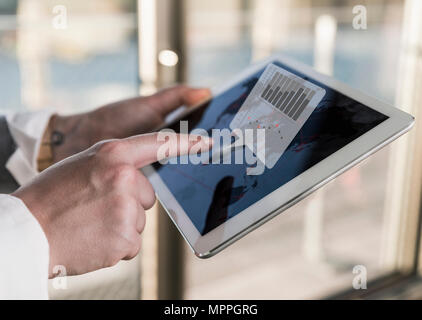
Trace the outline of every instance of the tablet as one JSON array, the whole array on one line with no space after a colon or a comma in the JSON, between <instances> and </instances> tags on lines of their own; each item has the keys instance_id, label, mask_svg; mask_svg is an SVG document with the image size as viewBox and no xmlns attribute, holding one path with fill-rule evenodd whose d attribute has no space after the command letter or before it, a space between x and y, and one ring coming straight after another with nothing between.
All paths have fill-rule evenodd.
<instances>
[{"instance_id":1,"label":"tablet","mask_svg":"<svg viewBox=\"0 0 422 320\"><path fill-rule=\"evenodd\" d=\"M275 56L250 67L220 88L214 90L211 99L185 111L167 127L177 131L181 120L188 124L190 131L198 128L210 134L215 129L235 131L236 128L259 128L270 130L273 134L267 137L267 141L277 153L259 171L254 173L259 164L258 149L256 143L249 147L256 155L256 164L229 162L197 164L180 161L164 164L156 163L142 170L152 184L159 200L176 226L196 255L202 258L210 257L293 205L328 182L409 130L415 119L410 115L353 89L304 65L282 56ZM230 148L229 156L233 156L235 150ZM246 157L247 148L243 148ZM291 83L286 85L289 78Z\"/></svg>"}]
</instances>

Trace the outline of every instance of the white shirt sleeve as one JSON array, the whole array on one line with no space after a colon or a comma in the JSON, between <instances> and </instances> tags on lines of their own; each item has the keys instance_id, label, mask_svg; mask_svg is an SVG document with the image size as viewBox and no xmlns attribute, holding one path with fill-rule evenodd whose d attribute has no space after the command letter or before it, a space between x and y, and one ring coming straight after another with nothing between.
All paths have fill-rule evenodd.
<instances>
[{"instance_id":1,"label":"white shirt sleeve","mask_svg":"<svg viewBox=\"0 0 422 320\"><path fill-rule=\"evenodd\" d=\"M41 227L36 219L21 200L13 196L0 194L0 299L48 299L48 291L49 248L47 239ZM6 167L20 185L25 184L37 175L37 162L38 152L42 137L52 113L47 111L30 113L20 113L7 116L8 126L17 148L6 164Z\"/></svg>"},{"instance_id":2,"label":"white shirt sleeve","mask_svg":"<svg viewBox=\"0 0 422 320\"><path fill-rule=\"evenodd\" d=\"M18 183L21 185L25 184L34 178L38 174L37 165L37 157L43 134L47 126L52 113L50 110L43 111L12 114L6 117L9 129L17 147L17 148L6 164L6 167Z\"/></svg>"},{"instance_id":3,"label":"white shirt sleeve","mask_svg":"<svg viewBox=\"0 0 422 320\"><path fill-rule=\"evenodd\" d=\"M48 283L49 249L48 242L42 229L38 222L21 200L15 197L7 195L0 195L0 299L48 299Z\"/></svg>"}]
</instances>

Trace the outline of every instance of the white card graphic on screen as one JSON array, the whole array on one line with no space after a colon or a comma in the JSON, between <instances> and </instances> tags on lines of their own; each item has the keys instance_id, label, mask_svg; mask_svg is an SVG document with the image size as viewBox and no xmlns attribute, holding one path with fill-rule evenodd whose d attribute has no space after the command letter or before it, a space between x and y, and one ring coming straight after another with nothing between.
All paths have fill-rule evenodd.
<instances>
[{"instance_id":1,"label":"white card graphic on screen","mask_svg":"<svg viewBox=\"0 0 422 320\"><path fill-rule=\"evenodd\" d=\"M246 145L249 149L257 155L259 159L267 168L271 169L279 159L327 92L322 88L283 69L273 64L268 65L249 95L239 110L230 124L230 130L240 129L245 137L244 129L265 129L265 152L260 155L256 153L256 140L253 146ZM265 158L261 159L264 154Z\"/></svg>"}]
</instances>

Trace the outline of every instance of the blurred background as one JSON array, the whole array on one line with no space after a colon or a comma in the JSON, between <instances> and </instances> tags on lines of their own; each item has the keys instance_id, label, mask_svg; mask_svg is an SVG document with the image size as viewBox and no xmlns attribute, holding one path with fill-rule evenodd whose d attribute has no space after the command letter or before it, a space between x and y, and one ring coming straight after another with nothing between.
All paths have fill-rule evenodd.
<instances>
[{"instance_id":1,"label":"blurred background","mask_svg":"<svg viewBox=\"0 0 422 320\"><path fill-rule=\"evenodd\" d=\"M211 299L422 298L420 279L420 214L422 170L422 149L417 147L417 138L422 137L422 129L419 120L422 86L422 0L174 0L1 0L0 8L0 110L6 112L51 108L61 113L74 113L88 110L113 101L139 94L148 94L179 81L198 86L217 86L252 63L273 54L283 54L311 66L379 99L394 105L416 116L417 122L411 133L403 137L211 259L200 260L194 256L158 204L149 212L142 253L132 261L120 263L115 267L77 277L50 280L50 296L54 299L147 299L170 298ZM367 277L367 289L353 289L354 266L363 266Z\"/></svg>"}]
</instances>

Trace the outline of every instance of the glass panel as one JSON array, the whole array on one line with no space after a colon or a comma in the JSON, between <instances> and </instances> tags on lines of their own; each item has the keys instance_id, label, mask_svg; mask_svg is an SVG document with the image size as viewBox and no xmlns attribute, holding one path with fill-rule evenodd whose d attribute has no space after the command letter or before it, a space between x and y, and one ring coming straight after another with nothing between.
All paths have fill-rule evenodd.
<instances>
[{"instance_id":1,"label":"glass panel","mask_svg":"<svg viewBox=\"0 0 422 320\"><path fill-rule=\"evenodd\" d=\"M344 289L353 289L354 269L362 276L362 266L366 268L368 281L391 272L391 265L385 262L387 248L383 246L390 234L389 229L392 220L386 216L387 191L390 151L390 146L379 152L314 194L211 259L199 260L188 249L186 255L186 284L185 297L197 299L232 298L314 298L326 296ZM366 2L367 29L357 30L352 21L362 12L362 7L354 14L355 1L317 1L237 0L221 2L188 0L186 4L187 18L188 82L194 85L219 85L254 61L274 53L283 53L335 77L352 86L391 104L395 104L404 5L404 1L382 1Z\"/></svg>"},{"instance_id":2,"label":"glass panel","mask_svg":"<svg viewBox=\"0 0 422 320\"><path fill-rule=\"evenodd\" d=\"M137 94L137 52L135 2L116 0L110 1L62 1L46 0L42 1L26 0L7 0L0 3L0 50L2 101L1 108L15 110L29 108L34 109L54 106L58 111L69 112L82 111L119 98Z\"/></svg>"},{"instance_id":3,"label":"glass panel","mask_svg":"<svg viewBox=\"0 0 422 320\"><path fill-rule=\"evenodd\" d=\"M106 1L62 0L58 1L52 0L1 0L0 6L0 82L1 112L44 108L49 107L62 113L80 112L126 97L136 95L138 90L136 10L136 3L132 1L112 0ZM77 277L67 279L66 290L61 290L66 280L56 279L50 282L50 298L75 298L79 299L96 298L139 298L139 270L138 259L129 262L123 262L112 268Z\"/></svg>"}]
</instances>

